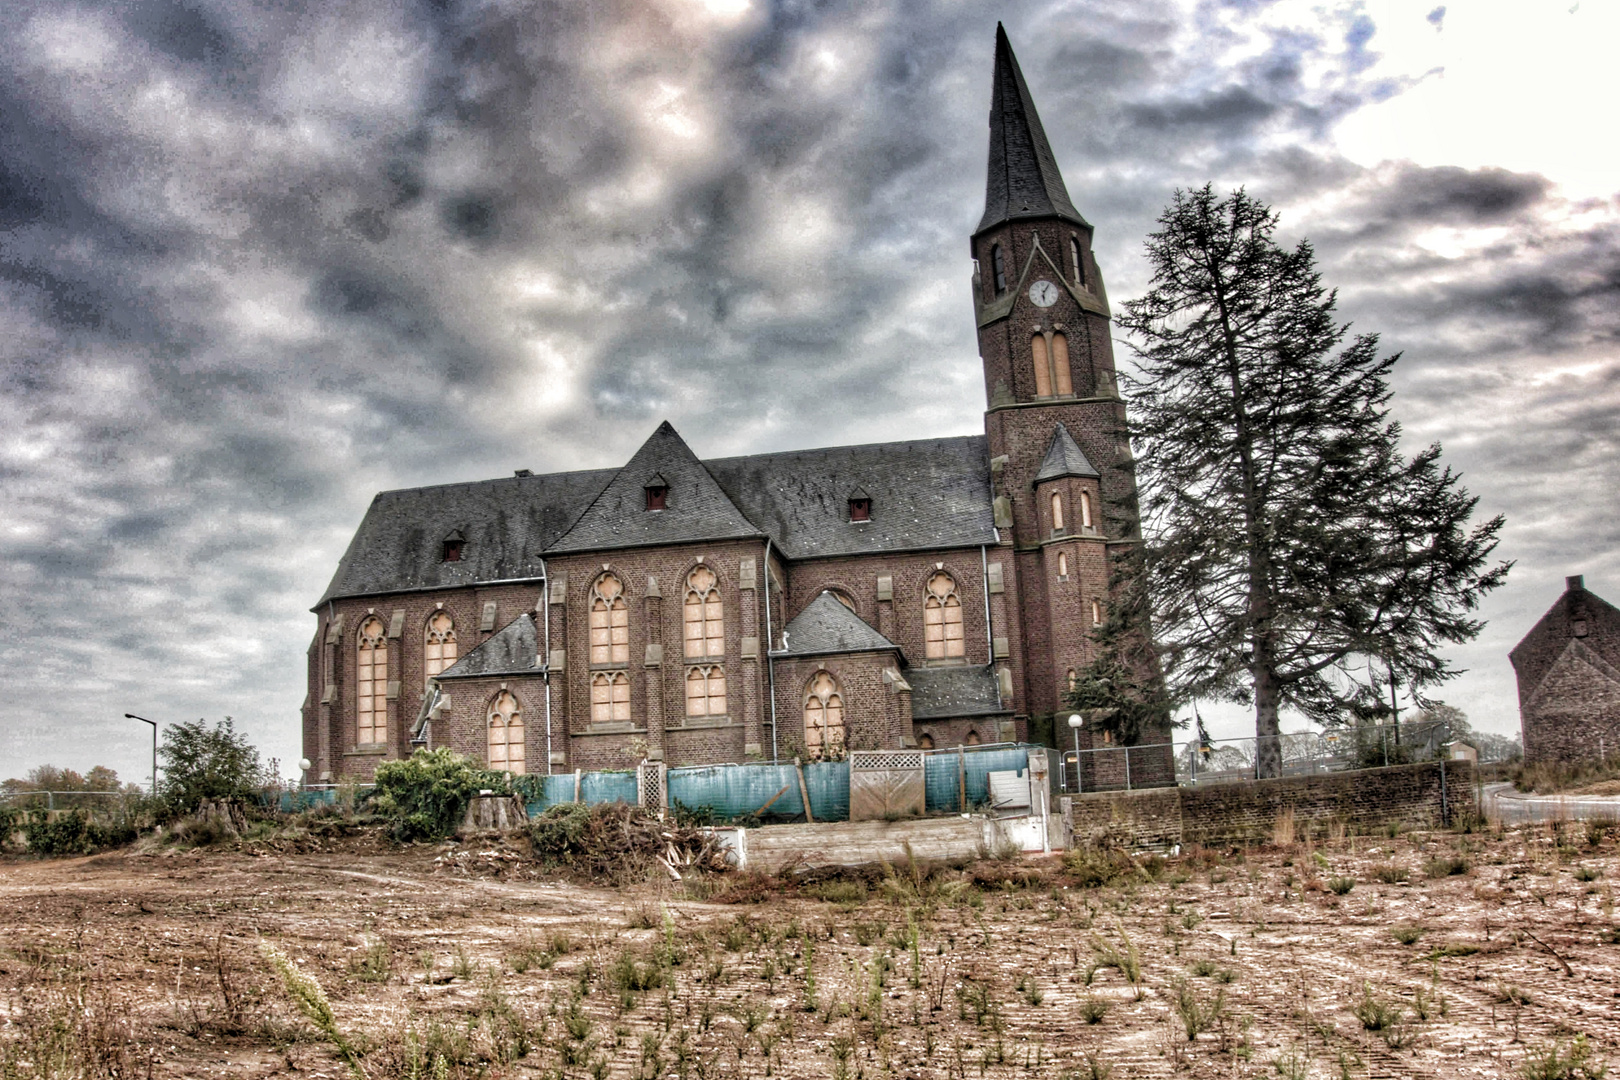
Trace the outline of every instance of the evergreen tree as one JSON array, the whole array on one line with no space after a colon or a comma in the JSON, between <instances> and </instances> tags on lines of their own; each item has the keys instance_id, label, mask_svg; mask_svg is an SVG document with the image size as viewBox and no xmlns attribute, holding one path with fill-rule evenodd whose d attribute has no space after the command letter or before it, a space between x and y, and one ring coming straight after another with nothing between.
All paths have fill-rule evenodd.
<instances>
[{"instance_id":1,"label":"evergreen tree","mask_svg":"<svg viewBox=\"0 0 1620 1080\"><path fill-rule=\"evenodd\" d=\"M1261 776L1280 773L1279 708L1290 707L1319 722L1341 722L1352 703L1376 699L1371 670L1389 671L1414 694L1458 674L1440 655L1441 647L1475 638L1484 624L1472 616L1483 594L1503 583L1509 563L1486 566L1503 519L1469 526L1477 502L1441 462L1437 443L1408 459L1399 450L1400 427L1389 419L1387 376L1398 357L1378 355L1376 335L1354 335L1336 319L1336 293L1324 288L1308 243L1286 251L1274 241L1276 215L1240 190L1221 200L1208 185L1195 192L1178 191L1146 245L1154 276L1148 294L1127 304L1120 325L1134 336L1142 374L1130 382L1131 432L1142 489L1143 557L1162 663L1174 699L1210 697L1254 704Z\"/></svg>"}]
</instances>

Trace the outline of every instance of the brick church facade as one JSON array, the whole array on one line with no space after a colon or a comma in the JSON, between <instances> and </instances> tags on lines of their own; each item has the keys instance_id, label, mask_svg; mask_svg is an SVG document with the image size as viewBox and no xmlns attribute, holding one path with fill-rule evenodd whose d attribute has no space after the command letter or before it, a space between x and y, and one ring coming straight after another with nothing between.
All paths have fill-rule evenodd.
<instances>
[{"instance_id":1,"label":"brick church facade","mask_svg":"<svg viewBox=\"0 0 1620 1080\"><path fill-rule=\"evenodd\" d=\"M988 401L984 435L700 460L667 422L621 468L506 478L378 494L317 606L302 727L310 782L368 778L380 761L408 755L415 745L447 746L499 768L532 773L629 767L647 757L673 766L836 755L848 748L935 747L1025 739L1030 718L1060 711L1065 690L1093 656L1092 634L1107 612L1115 554L1136 540L1135 499L1111 344L1109 309L1088 225L1071 201L1005 33L997 31L986 210L970 242L973 300ZM1138 783L1170 778L1170 756L1132 755Z\"/></svg>"},{"instance_id":2,"label":"brick church facade","mask_svg":"<svg viewBox=\"0 0 1620 1080\"><path fill-rule=\"evenodd\" d=\"M1518 684L1525 763L1548 762L1585 763L1620 753L1620 611L1586 589L1581 576L1566 578L1566 591L1510 653Z\"/></svg>"}]
</instances>

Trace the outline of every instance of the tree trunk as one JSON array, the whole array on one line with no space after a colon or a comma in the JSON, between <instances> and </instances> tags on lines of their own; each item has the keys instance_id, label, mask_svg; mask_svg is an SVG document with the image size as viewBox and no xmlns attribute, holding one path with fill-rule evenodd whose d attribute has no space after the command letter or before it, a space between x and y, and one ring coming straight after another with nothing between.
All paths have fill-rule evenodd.
<instances>
[{"instance_id":1,"label":"tree trunk","mask_svg":"<svg viewBox=\"0 0 1620 1080\"><path fill-rule=\"evenodd\" d=\"M236 801L203 799L193 817L199 824L216 826L225 836L237 836L246 830L246 818L241 806Z\"/></svg>"},{"instance_id":2,"label":"tree trunk","mask_svg":"<svg viewBox=\"0 0 1620 1080\"><path fill-rule=\"evenodd\" d=\"M1277 692L1274 674L1267 666L1254 669L1253 679L1256 707L1256 777L1261 779L1280 777L1282 770Z\"/></svg>"},{"instance_id":3,"label":"tree trunk","mask_svg":"<svg viewBox=\"0 0 1620 1080\"><path fill-rule=\"evenodd\" d=\"M522 827L528 820L525 804L519 796L478 795L472 798L461 826L458 830L459 834L489 831L505 831Z\"/></svg>"}]
</instances>

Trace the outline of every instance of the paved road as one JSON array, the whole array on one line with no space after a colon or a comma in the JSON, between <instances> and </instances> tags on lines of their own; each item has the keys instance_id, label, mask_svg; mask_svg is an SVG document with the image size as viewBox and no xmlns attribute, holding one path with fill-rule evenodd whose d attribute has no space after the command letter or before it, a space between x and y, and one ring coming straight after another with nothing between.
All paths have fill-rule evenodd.
<instances>
[{"instance_id":1,"label":"paved road","mask_svg":"<svg viewBox=\"0 0 1620 1080\"><path fill-rule=\"evenodd\" d=\"M1499 818L1507 824L1556 820L1612 820L1620 823L1620 796L1546 796L1518 793L1510 783L1491 783L1483 787L1484 815L1487 819Z\"/></svg>"}]
</instances>

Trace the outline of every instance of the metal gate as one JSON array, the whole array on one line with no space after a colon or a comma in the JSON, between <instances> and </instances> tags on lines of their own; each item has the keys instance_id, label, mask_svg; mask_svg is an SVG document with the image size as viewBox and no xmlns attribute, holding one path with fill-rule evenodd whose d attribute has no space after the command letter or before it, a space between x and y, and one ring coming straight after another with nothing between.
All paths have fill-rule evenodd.
<instances>
[{"instance_id":1,"label":"metal gate","mask_svg":"<svg viewBox=\"0 0 1620 1080\"><path fill-rule=\"evenodd\" d=\"M923 755L921 751L899 750L851 751L849 755L850 777L850 821L920 816L924 813L926 791Z\"/></svg>"},{"instance_id":2,"label":"metal gate","mask_svg":"<svg viewBox=\"0 0 1620 1080\"><path fill-rule=\"evenodd\" d=\"M642 808L661 814L668 806L666 766L663 762L644 760L637 767L637 785L638 803Z\"/></svg>"}]
</instances>

